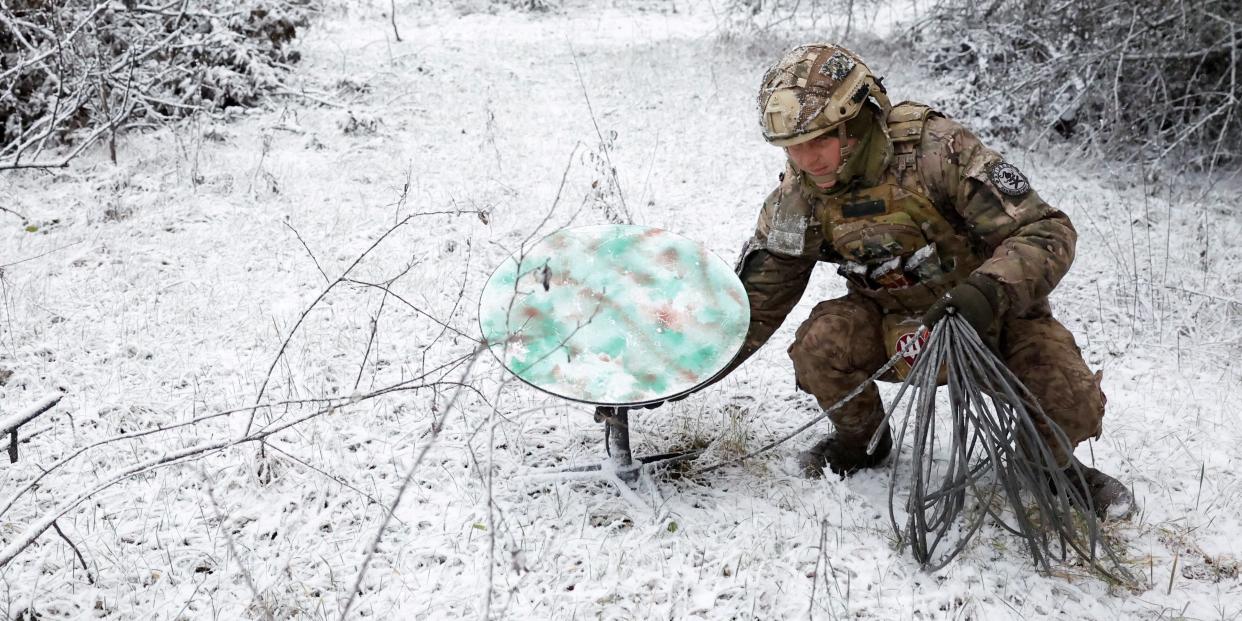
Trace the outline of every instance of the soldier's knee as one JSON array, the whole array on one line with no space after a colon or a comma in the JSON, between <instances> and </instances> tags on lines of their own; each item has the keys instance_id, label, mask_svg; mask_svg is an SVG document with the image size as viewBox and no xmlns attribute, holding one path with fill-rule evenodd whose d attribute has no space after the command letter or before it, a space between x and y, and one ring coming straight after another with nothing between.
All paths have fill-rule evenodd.
<instances>
[{"instance_id":1,"label":"soldier's knee","mask_svg":"<svg viewBox=\"0 0 1242 621\"><path fill-rule=\"evenodd\" d=\"M1042 410L1058 425L1073 444L1099 435L1105 410L1106 398L1100 386L1101 373L1092 374L1078 357L1060 364L1051 360L1036 364L1020 365L1013 370L1038 399Z\"/></svg>"},{"instance_id":2,"label":"soldier's knee","mask_svg":"<svg viewBox=\"0 0 1242 621\"><path fill-rule=\"evenodd\" d=\"M850 360L851 336L850 323L847 318L834 314L821 314L806 321L798 330L788 352L796 371L821 370L825 368L846 372L853 370Z\"/></svg>"},{"instance_id":3,"label":"soldier's knee","mask_svg":"<svg viewBox=\"0 0 1242 621\"><path fill-rule=\"evenodd\" d=\"M862 371L871 372L883 364L884 353L877 323L868 315L848 305L843 305L815 314L800 326L788 351L796 372L802 375L809 373L853 374Z\"/></svg>"},{"instance_id":4,"label":"soldier's knee","mask_svg":"<svg viewBox=\"0 0 1242 621\"><path fill-rule=\"evenodd\" d=\"M1007 321L1003 343L1003 349L1007 359L1020 358L1044 358L1071 359L1081 362L1081 352L1077 345L1071 332L1050 316L1036 319L1015 319Z\"/></svg>"}]
</instances>

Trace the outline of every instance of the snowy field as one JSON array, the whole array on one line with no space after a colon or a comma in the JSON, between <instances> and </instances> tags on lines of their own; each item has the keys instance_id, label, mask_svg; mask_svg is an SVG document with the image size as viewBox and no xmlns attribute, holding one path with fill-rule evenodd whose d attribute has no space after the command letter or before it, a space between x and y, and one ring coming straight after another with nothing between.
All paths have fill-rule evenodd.
<instances>
[{"instance_id":1,"label":"snowy field","mask_svg":"<svg viewBox=\"0 0 1242 621\"><path fill-rule=\"evenodd\" d=\"M471 4L402 10L398 43L380 4L329 11L305 32L296 81L307 89L262 109L121 138L116 166L97 148L65 170L0 175L0 420L62 390L61 404L21 429L18 461L0 468L0 613L7 619L339 619L370 549L375 549L347 618L684 619L1242 619L1242 425L1237 421L1242 390L1242 215L1236 179L1184 177L1173 162L1148 172L998 144L1048 201L1070 214L1080 233L1077 263L1052 298L1058 315L1074 333L1109 396L1104 438L1080 447L1077 455L1132 485L1142 508L1133 520L1107 527L1142 588L1111 587L1075 563L1040 576L1015 537L989 526L953 566L928 575L896 543L888 522L888 471L867 472L846 481L807 481L786 473L785 460L814 439L811 432L749 463L706 474L661 478L659 513L644 515L604 485L541 485L520 478L534 468L597 459L602 434L585 407L551 399L507 378L490 355L476 356L478 293L492 269L530 235L563 227L628 219L693 237L732 263L783 163L780 151L763 144L753 102L762 69L790 43L842 33L843 23L827 15L758 35L721 15L720 3L658 3L651 10L572 7L550 13L471 11ZM768 346L727 380L692 398L638 415L634 437L638 454L707 446L704 465L764 445L817 413L811 397L795 391L785 347L812 304L845 291L830 268L821 267L801 304ZM883 40L901 26L884 10L855 19L850 37L899 99L948 102L954 86L921 74L917 57Z\"/></svg>"}]
</instances>

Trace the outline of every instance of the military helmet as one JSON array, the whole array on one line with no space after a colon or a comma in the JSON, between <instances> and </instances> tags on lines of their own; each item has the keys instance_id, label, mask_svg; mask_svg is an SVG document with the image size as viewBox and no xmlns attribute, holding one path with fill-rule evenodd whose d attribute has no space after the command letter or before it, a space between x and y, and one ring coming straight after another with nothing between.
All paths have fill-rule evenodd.
<instances>
[{"instance_id":1,"label":"military helmet","mask_svg":"<svg viewBox=\"0 0 1242 621\"><path fill-rule=\"evenodd\" d=\"M817 137L857 116L870 97L885 117L891 106L881 82L857 55L845 48L832 44L812 44L797 47L786 54L764 74L758 100L764 137L771 144L783 147L799 144Z\"/></svg>"}]
</instances>

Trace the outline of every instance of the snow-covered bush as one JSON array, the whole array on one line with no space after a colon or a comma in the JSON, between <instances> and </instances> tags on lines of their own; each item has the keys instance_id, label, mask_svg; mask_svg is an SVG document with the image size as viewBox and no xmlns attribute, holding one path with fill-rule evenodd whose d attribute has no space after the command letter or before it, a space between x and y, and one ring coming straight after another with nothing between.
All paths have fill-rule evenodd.
<instances>
[{"instance_id":1,"label":"snow-covered bush","mask_svg":"<svg viewBox=\"0 0 1242 621\"><path fill-rule=\"evenodd\" d=\"M721 33L726 38L756 30L768 36L776 34L778 30L791 28L798 32L797 40L789 45L805 43L807 33L816 33L812 38L846 44L857 44L855 38L866 31L868 23L873 23L877 12L886 3L881 0L824 0L817 2L803 2L799 0L728 0L717 16ZM785 41L773 41L770 49L764 53L778 54L789 47Z\"/></svg>"},{"instance_id":2,"label":"snow-covered bush","mask_svg":"<svg viewBox=\"0 0 1242 621\"><path fill-rule=\"evenodd\" d=\"M65 143L85 145L134 123L156 124L203 110L217 110L232 106L255 106L265 93L282 88L281 73L299 58L289 45L314 9L314 0L194 0L145 4L91 0L11 0L0 7L0 168L35 161L45 148Z\"/></svg>"},{"instance_id":3,"label":"snow-covered bush","mask_svg":"<svg viewBox=\"0 0 1242 621\"><path fill-rule=\"evenodd\" d=\"M1242 27L1236 0L1168 3L1162 0L1138 0L1128 3L1069 2L1045 0L1000 0L984 3L955 0L940 0L919 27L910 31L917 44L930 48L933 67L942 73L966 76L957 95L961 109L991 120L994 129L1013 132L1033 130L1040 136L1055 133L1113 156L1130 153L1145 161L1175 161L1201 168L1239 161L1242 140L1242 84L1237 71L1242 54Z\"/></svg>"}]
</instances>

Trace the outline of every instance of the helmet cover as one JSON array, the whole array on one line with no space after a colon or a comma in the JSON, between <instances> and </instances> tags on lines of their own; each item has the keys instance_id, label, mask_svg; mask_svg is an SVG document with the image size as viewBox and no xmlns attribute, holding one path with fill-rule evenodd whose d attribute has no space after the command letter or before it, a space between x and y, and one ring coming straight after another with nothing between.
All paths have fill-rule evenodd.
<instances>
[{"instance_id":1,"label":"helmet cover","mask_svg":"<svg viewBox=\"0 0 1242 621\"><path fill-rule=\"evenodd\" d=\"M832 44L813 44L796 47L786 54L765 73L757 100L764 137L771 144L783 147L799 144L815 138L857 116L869 98L873 99L885 117L891 106L880 81L857 55L845 48Z\"/></svg>"}]
</instances>

